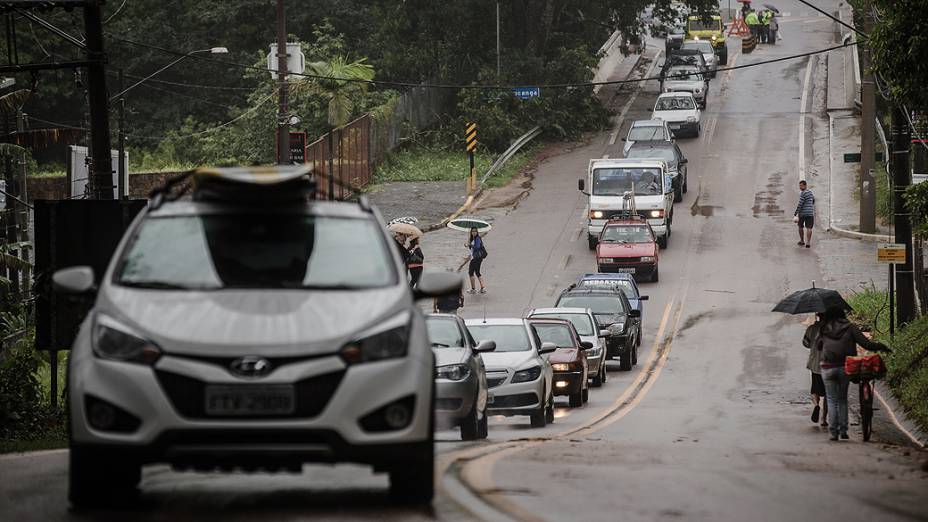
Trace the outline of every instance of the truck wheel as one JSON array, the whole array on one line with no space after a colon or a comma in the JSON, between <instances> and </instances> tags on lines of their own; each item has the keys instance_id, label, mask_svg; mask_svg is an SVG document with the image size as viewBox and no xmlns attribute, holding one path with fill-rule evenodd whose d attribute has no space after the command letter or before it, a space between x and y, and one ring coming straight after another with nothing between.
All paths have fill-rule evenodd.
<instances>
[{"instance_id":1,"label":"truck wheel","mask_svg":"<svg viewBox=\"0 0 928 522\"><path fill-rule=\"evenodd\" d=\"M403 503L424 505L431 503L434 496L434 452L431 435L428 443L424 444L420 454L389 471L390 491L390 497Z\"/></svg>"},{"instance_id":2,"label":"truck wheel","mask_svg":"<svg viewBox=\"0 0 928 522\"><path fill-rule=\"evenodd\" d=\"M632 368L632 348L629 346L627 346L620 356L620 369L623 371L630 371Z\"/></svg>"},{"instance_id":3,"label":"truck wheel","mask_svg":"<svg viewBox=\"0 0 928 522\"><path fill-rule=\"evenodd\" d=\"M595 236L588 235L588 246L590 250L595 250L598 240Z\"/></svg>"},{"instance_id":4,"label":"truck wheel","mask_svg":"<svg viewBox=\"0 0 928 522\"><path fill-rule=\"evenodd\" d=\"M78 508L85 507L108 507L129 501L135 496L136 488L141 478L141 465L125 458L117 458L103 451L71 446L69 456L69 499L72 505Z\"/></svg>"}]
</instances>

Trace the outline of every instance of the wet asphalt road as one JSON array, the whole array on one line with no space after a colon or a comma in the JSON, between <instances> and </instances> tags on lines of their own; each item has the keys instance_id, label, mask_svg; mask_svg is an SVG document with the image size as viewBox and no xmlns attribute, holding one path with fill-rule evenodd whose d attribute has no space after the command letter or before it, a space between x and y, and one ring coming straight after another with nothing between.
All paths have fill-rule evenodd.
<instances>
[{"instance_id":1,"label":"wet asphalt road","mask_svg":"<svg viewBox=\"0 0 928 522\"><path fill-rule=\"evenodd\" d=\"M437 435L441 465L460 452L513 440L528 439L491 458L473 460L464 470L470 489L514 518L545 520L928 520L928 479L910 449L882 443L861 444L858 428L851 426L852 441L835 444L808 420L806 354L798 342L804 328L799 319L768 313L779 297L820 277L820 251L796 248L791 216L798 170L798 116L806 59L721 74L712 82L701 138L680 140L689 161L689 193L676 206L670 247L661 252L661 282L641 285L648 300L639 365L631 372L612 371L604 388L593 391L586 407L571 410L560 400L555 424L541 430L529 429L527 419L492 419L488 442L461 443L456 431L442 430ZM154 467L145 470L140 503L127 511L75 513L68 511L66 499L66 451L0 457L0 519L7 520L428 520L470 520L480 508L450 489L441 491L431 511L410 510L386 503L386 477L355 466L307 466L302 475L192 474ZM484 265L491 293L470 299L465 316L517 316L534 306L550 306L561 288L596 266L585 242L586 200L575 188L591 157L621 157L621 142L610 145L607 132L584 146L550 159L538 169L530 196L497 223L489 239L493 252ZM830 45L831 24L817 18L784 21L782 45L737 58L737 65ZM648 117L658 85L646 84L630 107L621 134L630 120ZM588 424L621 403L617 414L571 436L542 440ZM878 425L877 441L890 426Z\"/></svg>"}]
</instances>

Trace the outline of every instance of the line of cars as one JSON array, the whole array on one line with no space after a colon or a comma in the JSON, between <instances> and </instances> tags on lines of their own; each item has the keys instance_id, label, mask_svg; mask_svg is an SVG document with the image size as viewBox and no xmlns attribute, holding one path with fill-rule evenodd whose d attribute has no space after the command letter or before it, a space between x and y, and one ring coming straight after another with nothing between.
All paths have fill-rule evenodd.
<instances>
[{"instance_id":1,"label":"line of cars","mask_svg":"<svg viewBox=\"0 0 928 522\"><path fill-rule=\"evenodd\" d=\"M583 276L559 295L553 307L531 309L522 317L481 318L464 320L453 314L432 314L427 316L426 322L436 361L436 410L440 426L458 426L463 440L472 440L488 437L487 418L492 415L528 416L532 427L542 427L554 421L554 397L566 396L570 407L582 407L589 399L590 388L602 387L607 381L607 360L617 359L621 370L628 371L636 364L642 337L641 319L647 295L641 295L634 277L628 274L591 273Z\"/></svg>"}]
</instances>

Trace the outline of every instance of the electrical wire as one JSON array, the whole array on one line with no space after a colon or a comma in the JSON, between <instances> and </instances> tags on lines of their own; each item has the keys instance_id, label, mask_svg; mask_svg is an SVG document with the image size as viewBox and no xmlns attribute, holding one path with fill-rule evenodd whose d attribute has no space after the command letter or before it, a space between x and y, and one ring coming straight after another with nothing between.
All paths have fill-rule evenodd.
<instances>
[{"instance_id":1,"label":"electrical wire","mask_svg":"<svg viewBox=\"0 0 928 522\"><path fill-rule=\"evenodd\" d=\"M841 25L850 29L859 35L865 38L869 38L866 34L836 17L817 7L813 5L806 0L797 0L801 3L811 8Z\"/></svg>"},{"instance_id":2,"label":"electrical wire","mask_svg":"<svg viewBox=\"0 0 928 522\"><path fill-rule=\"evenodd\" d=\"M406 81L380 80L335 77L305 73L288 73L289 76L374 85L415 88L452 89L474 89L495 91L512 89L529 86L529 84L510 84L506 85L498 84L450 84L418 83ZM716 68L717 72L742 69L797 59L824 53L850 46L859 45L857 41L848 41L828 48L735 66ZM568 89L608 85L617 85L659 80L660 76L596 82L559 83L545 84L531 84L532 87L548 89ZM188 55L194 59L236 67L241 69L267 72L267 68L197 55ZM156 50L177 56L183 56L189 54L153 45L126 39L106 33L109 38L132 45Z\"/></svg>"},{"instance_id":3,"label":"electrical wire","mask_svg":"<svg viewBox=\"0 0 928 522\"><path fill-rule=\"evenodd\" d=\"M113 18L117 16L126 4L128 0L123 0L119 7L117 8L115 12L105 19L102 23L102 25L105 25L109 23Z\"/></svg>"}]
</instances>

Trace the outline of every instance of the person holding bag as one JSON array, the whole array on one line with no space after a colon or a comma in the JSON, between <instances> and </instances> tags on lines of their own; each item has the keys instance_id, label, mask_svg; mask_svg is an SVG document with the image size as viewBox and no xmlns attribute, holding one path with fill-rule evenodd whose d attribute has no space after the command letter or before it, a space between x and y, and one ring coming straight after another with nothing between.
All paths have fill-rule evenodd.
<instances>
[{"instance_id":1,"label":"person holding bag","mask_svg":"<svg viewBox=\"0 0 928 522\"><path fill-rule=\"evenodd\" d=\"M406 260L406 263L410 278L410 286L415 288L421 276L424 265L424 255L420 246L418 237L413 237L410 241L407 250L408 256Z\"/></svg>"},{"instance_id":2,"label":"person holding bag","mask_svg":"<svg viewBox=\"0 0 928 522\"><path fill-rule=\"evenodd\" d=\"M832 441L837 441L839 437L848 440L848 411L847 398L849 379L845 371L845 358L857 355L857 344L873 352L890 352L889 348L881 343L871 341L853 324L847 319L843 308L832 307L825 311L815 348L821 352L821 369L826 391L828 414L828 425Z\"/></svg>"},{"instance_id":3,"label":"person holding bag","mask_svg":"<svg viewBox=\"0 0 928 522\"><path fill-rule=\"evenodd\" d=\"M485 283L481 271L481 265L483 261L487 256L487 252L482 238L477 228L473 226L470 230L468 242L464 245L470 249L470 261L468 271L470 286L468 293L472 294L476 293L475 284L475 276L480 284L480 293L485 295L486 291Z\"/></svg>"}]
</instances>

